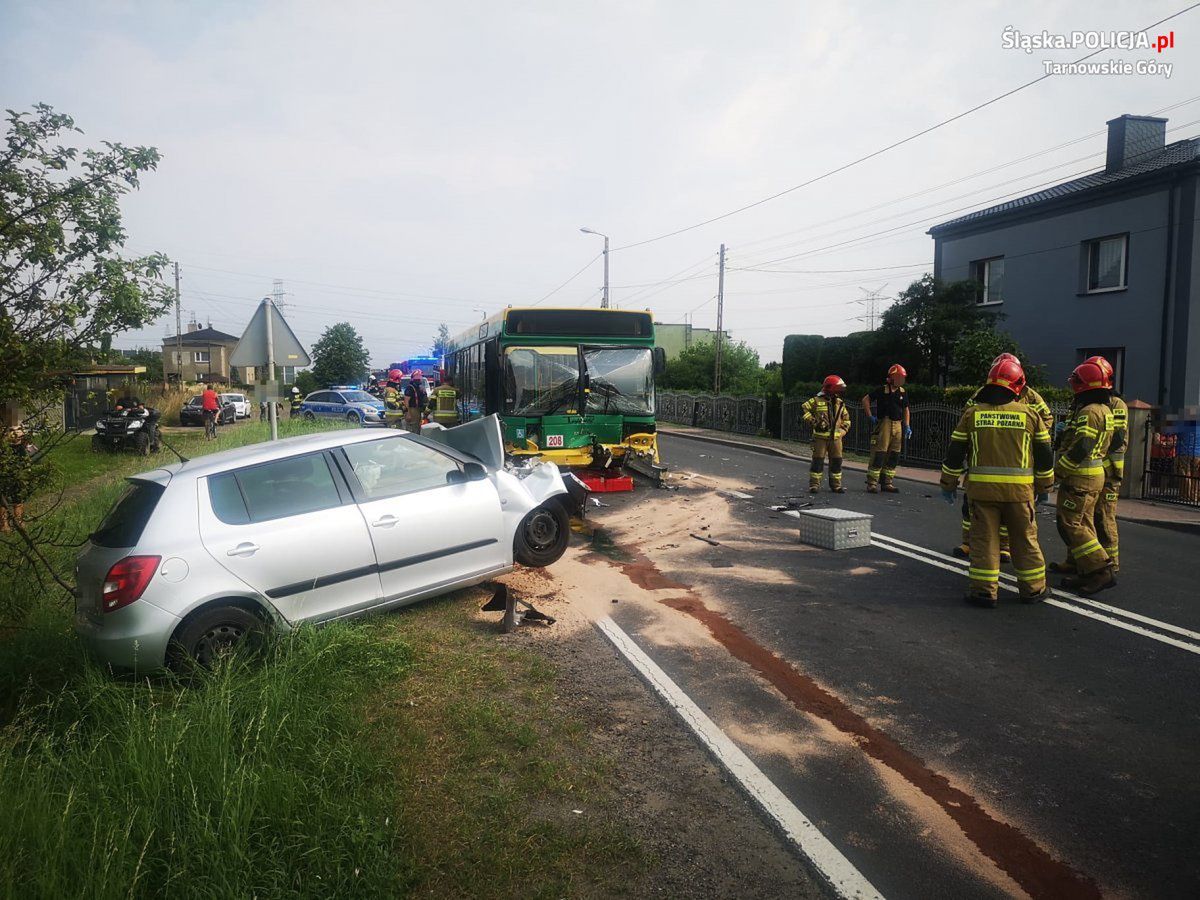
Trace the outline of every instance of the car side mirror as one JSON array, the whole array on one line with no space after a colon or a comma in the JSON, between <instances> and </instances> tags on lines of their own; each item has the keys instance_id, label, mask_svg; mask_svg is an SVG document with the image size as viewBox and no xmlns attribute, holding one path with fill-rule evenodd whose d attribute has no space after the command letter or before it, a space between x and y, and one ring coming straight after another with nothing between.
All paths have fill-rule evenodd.
<instances>
[{"instance_id":1,"label":"car side mirror","mask_svg":"<svg viewBox=\"0 0 1200 900\"><path fill-rule=\"evenodd\" d=\"M655 347L652 352L653 356L653 371L656 376L663 374L665 372L667 360L665 349L661 347Z\"/></svg>"},{"instance_id":2,"label":"car side mirror","mask_svg":"<svg viewBox=\"0 0 1200 900\"><path fill-rule=\"evenodd\" d=\"M466 462L463 467L463 473L467 476L467 480L474 481L479 481L486 480L487 476L487 470L482 464L475 462Z\"/></svg>"},{"instance_id":3,"label":"car side mirror","mask_svg":"<svg viewBox=\"0 0 1200 900\"><path fill-rule=\"evenodd\" d=\"M470 479L468 475L465 471L456 468L446 473L446 479L447 483L453 485L467 483Z\"/></svg>"}]
</instances>

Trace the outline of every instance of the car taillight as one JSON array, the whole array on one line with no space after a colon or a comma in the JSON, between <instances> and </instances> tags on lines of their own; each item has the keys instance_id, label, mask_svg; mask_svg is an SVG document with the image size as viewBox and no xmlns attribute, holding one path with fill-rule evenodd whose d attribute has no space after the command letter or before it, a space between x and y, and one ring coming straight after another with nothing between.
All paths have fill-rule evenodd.
<instances>
[{"instance_id":1,"label":"car taillight","mask_svg":"<svg viewBox=\"0 0 1200 900\"><path fill-rule=\"evenodd\" d=\"M101 608L103 612L110 612L130 604L139 599L151 580L161 560L161 556L128 556L114 564L107 573L102 589Z\"/></svg>"}]
</instances>

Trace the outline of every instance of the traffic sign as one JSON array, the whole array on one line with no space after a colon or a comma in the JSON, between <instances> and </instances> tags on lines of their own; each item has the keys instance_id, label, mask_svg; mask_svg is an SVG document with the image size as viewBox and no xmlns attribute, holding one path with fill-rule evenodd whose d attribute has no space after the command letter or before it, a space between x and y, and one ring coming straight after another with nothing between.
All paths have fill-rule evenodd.
<instances>
[{"instance_id":1,"label":"traffic sign","mask_svg":"<svg viewBox=\"0 0 1200 900\"><path fill-rule=\"evenodd\" d=\"M288 367L303 367L311 364L310 357L282 315L269 299L264 299L239 340L230 357L230 364L236 366L262 366L271 364Z\"/></svg>"}]
</instances>

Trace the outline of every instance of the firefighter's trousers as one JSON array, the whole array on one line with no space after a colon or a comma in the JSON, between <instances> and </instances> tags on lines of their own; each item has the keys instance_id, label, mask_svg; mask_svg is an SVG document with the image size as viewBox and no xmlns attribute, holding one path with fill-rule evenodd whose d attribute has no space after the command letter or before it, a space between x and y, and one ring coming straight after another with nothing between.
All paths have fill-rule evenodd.
<instances>
[{"instance_id":1,"label":"firefighter's trousers","mask_svg":"<svg viewBox=\"0 0 1200 900\"><path fill-rule=\"evenodd\" d=\"M1094 521L1097 537L1112 563L1113 573L1119 570L1119 547L1117 521L1117 507L1120 484L1107 480L1096 501L1094 516Z\"/></svg>"},{"instance_id":2,"label":"firefighter's trousers","mask_svg":"<svg viewBox=\"0 0 1200 900\"><path fill-rule=\"evenodd\" d=\"M968 574L971 592L994 598L998 596L1000 565L1000 530L1003 525L1008 530L1010 546L1019 593L1023 596L1032 596L1040 593L1046 588L1046 570L1044 558L1038 542L1034 501L1017 502L971 501L970 558Z\"/></svg>"},{"instance_id":3,"label":"firefighter's trousers","mask_svg":"<svg viewBox=\"0 0 1200 900\"><path fill-rule=\"evenodd\" d=\"M825 457L829 458L829 474L830 486L835 489L841 487L842 479L843 445L841 436L824 437L814 436L812 442L812 455L810 471L810 487L816 488L820 486L822 480Z\"/></svg>"},{"instance_id":4,"label":"firefighter's trousers","mask_svg":"<svg viewBox=\"0 0 1200 900\"><path fill-rule=\"evenodd\" d=\"M971 521L970 504L966 490L964 492L961 510L962 516L962 536L961 543L965 548L970 546ZM1009 552L1010 548L1008 531L1006 526L1002 524L1000 528L1000 547L1002 552Z\"/></svg>"},{"instance_id":5,"label":"firefighter's trousers","mask_svg":"<svg viewBox=\"0 0 1200 900\"><path fill-rule=\"evenodd\" d=\"M879 483L890 484L893 480L902 445L902 431L901 422L896 420L880 418L872 433L871 448L867 471L867 485L874 485Z\"/></svg>"},{"instance_id":6,"label":"firefighter's trousers","mask_svg":"<svg viewBox=\"0 0 1200 900\"><path fill-rule=\"evenodd\" d=\"M1070 558L1080 575L1088 575L1109 565L1109 557L1098 538L1094 519L1096 503L1103 490L1092 489L1063 484L1059 489L1057 499L1057 529L1069 552Z\"/></svg>"}]
</instances>

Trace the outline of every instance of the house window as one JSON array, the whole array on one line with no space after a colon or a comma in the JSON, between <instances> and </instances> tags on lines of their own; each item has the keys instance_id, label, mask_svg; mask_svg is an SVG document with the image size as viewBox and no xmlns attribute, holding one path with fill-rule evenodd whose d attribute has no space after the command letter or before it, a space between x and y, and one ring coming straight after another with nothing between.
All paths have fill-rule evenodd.
<instances>
[{"instance_id":1,"label":"house window","mask_svg":"<svg viewBox=\"0 0 1200 900\"><path fill-rule=\"evenodd\" d=\"M1118 393L1123 392L1124 367L1125 347L1099 347L1097 348L1082 348L1077 350L1077 364L1093 356L1101 356L1108 360L1114 369L1113 386Z\"/></svg>"},{"instance_id":2,"label":"house window","mask_svg":"<svg viewBox=\"0 0 1200 900\"><path fill-rule=\"evenodd\" d=\"M210 363L210 352L206 350L204 351L194 351L193 356L193 361L196 363Z\"/></svg>"},{"instance_id":3,"label":"house window","mask_svg":"<svg viewBox=\"0 0 1200 900\"><path fill-rule=\"evenodd\" d=\"M1087 255L1087 293L1122 289L1126 288L1128 234L1107 237L1090 241L1085 244Z\"/></svg>"},{"instance_id":4,"label":"house window","mask_svg":"<svg viewBox=\"0 0 1200 900\"><path fill-rule=\"evenodd\" d=\"M1003 302L1005 261L1002 256L971 262L971 278L979 284L976 296L976 302L981 305L996 304Z\"/></svg>"},{"instance_id":5,"label":"house window","mask_svg":"<svg viewBox=\"0 0 1200 900\"><path fill-rule=\"evenodd\" d=\"M181 353L178 351L172 351L172 357L173 363L177 366L181 363L182 359Z\"/></svg>"}]
</instances>

